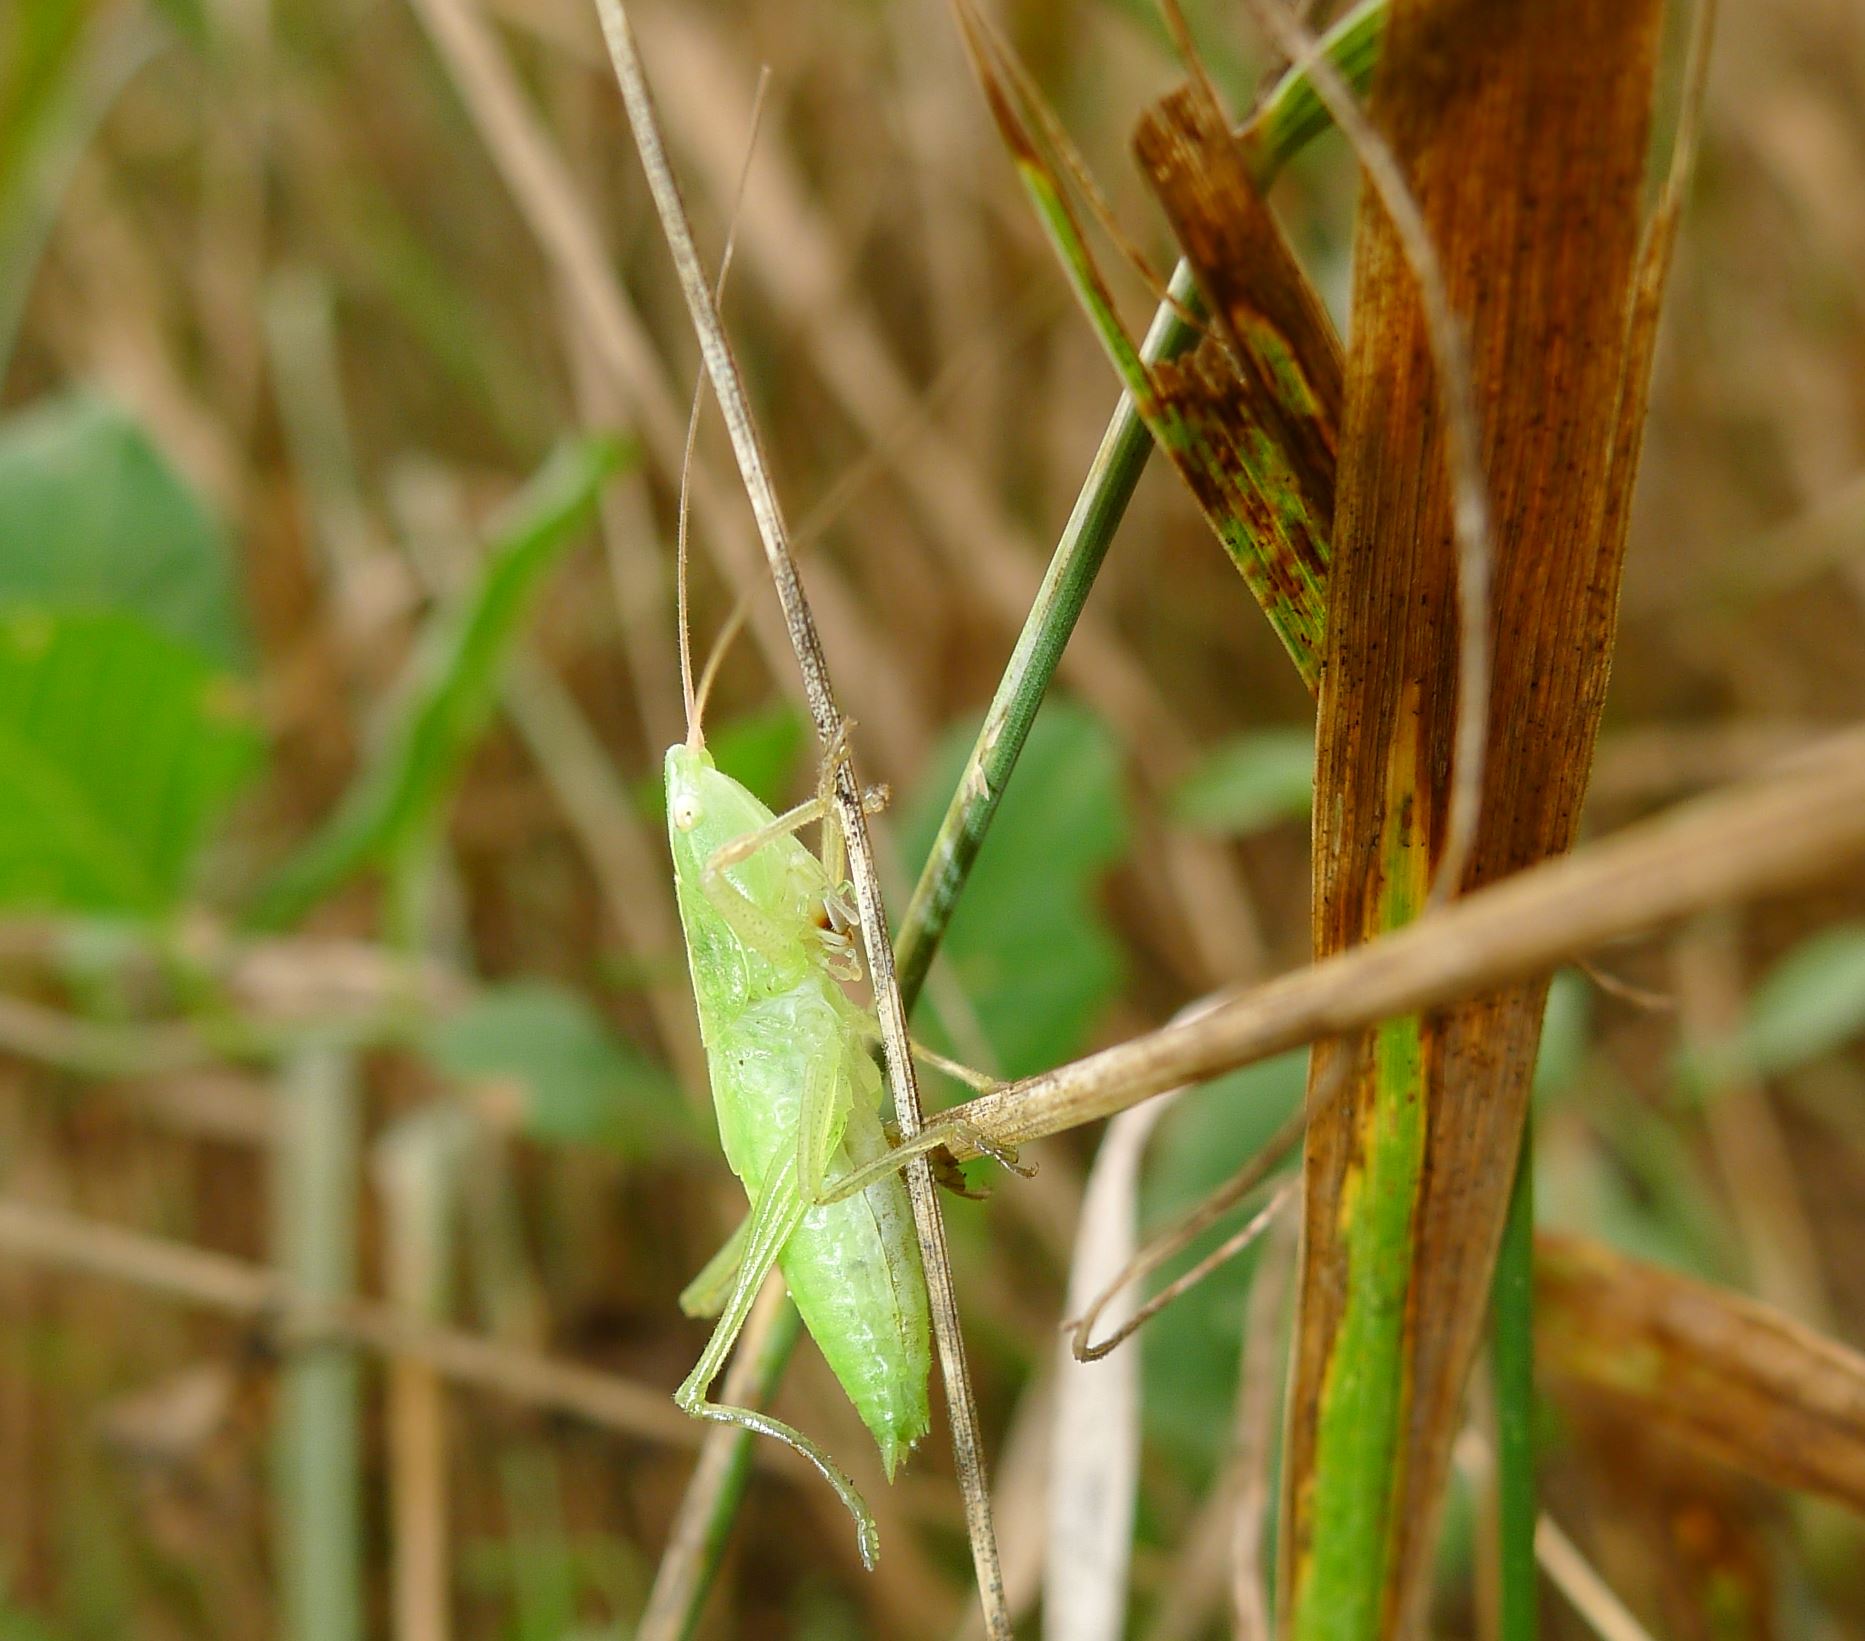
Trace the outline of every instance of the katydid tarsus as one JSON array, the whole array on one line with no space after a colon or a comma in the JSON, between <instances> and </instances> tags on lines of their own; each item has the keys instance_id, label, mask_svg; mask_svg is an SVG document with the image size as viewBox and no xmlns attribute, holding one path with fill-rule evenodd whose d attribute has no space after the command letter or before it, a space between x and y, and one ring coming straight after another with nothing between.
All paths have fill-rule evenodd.
<instances>
[{"instance_id":1,"label":"katydid tarsus","mask_svg":"<svg viewBox=\"0 0 1865 1641\"><path fill-rule=\"evenodd\" d=\"M752 1202L750 1217L682 1296L694 1313L719 1312L715 1332L675 1399L687 1413L776 1437L797 1449L823 1473L855 1518L864 1562L873 1566L876 1534L871 1515L845 1473L815 1442L764 1412L713 1403L706 1398L772 1266L779 1268L808 1330L877 1443L888 1477L928 1426L928 1295L900 1165L957 1140L1013 1165L1013 1159L965 1124L936 1122L892 1150L881 1119L882 1081L872 1055L877 1022L844 988L862 973L830 792L847 736L829 750L817 798L779 816L713 762L703 740L704 680L697 694L687 685L688 738L665 754L665 782L676 892L723 1149ZM811 855L795 834L814 821L823 825L823 853ZM682 596L682 672L692 677Z\"/></svg>"}]
</instances>

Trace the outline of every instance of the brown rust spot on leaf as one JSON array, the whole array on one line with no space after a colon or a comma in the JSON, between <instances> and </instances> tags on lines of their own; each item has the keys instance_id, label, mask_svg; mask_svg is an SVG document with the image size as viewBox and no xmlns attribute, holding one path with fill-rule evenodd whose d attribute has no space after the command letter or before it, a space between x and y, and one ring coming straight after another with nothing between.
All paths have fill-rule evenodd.
<instances>
[{"instance_id":1,"label":"brown rust spot on leaf","mask_svg":"<svg viewBox=\"0 0 1865 1641\"><path fill-rule=\"evenodd\" d=\"M1207 94L1194 83L1169 94L1143 117L1134 136L1135 152L1179 239L1213 317L1213 330L1184 360L1154 368L1160 414L1180 432L1161 441L1309 684L1317 685L1325 625L1329 523L1333 514L1336 452L1342 393L1342 353L1325 310L1250 177L1241 147Z\"/></svg>"}]
</instances>

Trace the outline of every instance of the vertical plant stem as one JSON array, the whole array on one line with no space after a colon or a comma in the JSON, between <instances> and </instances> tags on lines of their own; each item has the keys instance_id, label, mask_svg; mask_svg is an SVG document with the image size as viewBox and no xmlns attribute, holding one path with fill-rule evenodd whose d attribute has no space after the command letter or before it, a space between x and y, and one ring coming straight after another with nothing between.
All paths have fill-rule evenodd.
<instances>
[{"instance_id":1,"label":"vertical plant stem","mask_svg":"<svg viewBox=\"0 0 1865 1641\"><path fill-rule=\"evenodd\" d=\"M742 380L698 256L631 29L620 0L596 0L602 27L655 201L752 506L805 688L812 718L825 754L843 736L845 724L832 689L817 629L797 574L784 521ZM981 1606L993 1641L1010 1636L977 1419L969 1382L943 1225L928 1163L919 1156L904 1170L925 1274ZM909 1141L922 1125L918 1088L861 789L850 761L835 770L835 799L870 970L895 1118Z\"/></svg>"},{"instance_id":2,"label":"vertical plant stem","mask_svg":"<svg viewBox=\"0 0 1865 1641\"><path fill-rule=\"evenodd\" d=\"M1533 1641L1537 1633L1539 1585L1534 1545L1538 1511L1534 1438L1533 1295L1533 1118L1524 1128L1515 1182L1503 1231L1492 1287L1492 1359L1497 1421L1497 1478L1500 1606L1499 1641Z\"/></svg>"},{"instance_id":3,"label":"vertical plant stem","mask_svg":"<svg viewBox=\"0 0 1865 1641\"><path fill-rule=\"evenodd\" d=\"M452 1633L449 1582L448 1392L435 1365L400 1355L389 1360L386 1410L391 1508L392 1604L395 1641L448 1641ZM403 1312L437 1324L446 1322L452 1301L456 1175L469 1116L452 1103L436 1103L404 1116L374 1147L374 1178L385 1219L386 1295Z\"/></svg>"},{"instance_id":4,"label":"vertical plant stem","mask_svg":"<svg viewBox=\"0 0 1865 1641\"><path fill-rule=\"evenodd\" d=\"M685 1641L694 1634L750 1476L752 1434L738 1427L716 1426L708 1435L659 1566L635 1641ZM801 1333L800 1316L777 1280L770 1283L748 1322L723 1394L735 1406L763 1406L781 1378Z\"/></svg>"},{"instance_id":5,"label":"vertical plant stem","mask_svg":"<svg viewBox=\"0 0 1865 1641\"><path fill-rule=\"evenodd\" d=\"M904 918L896 948L902 994L910 1007L916 1000L1000 800L1103 561L1154 446L1131 397L1122 395L987 712L961 779L937 833ZM1161 305L1146 338L1142 356L1151 362L1181 353L1196 332L1169 306ZM1170 291L1180 303L1193 304L1197 294L1189 268L1182 263L1173 276Z\"/></svg>"},{"instance_id":6,"label":"vertical plant stem","mask_svg":"<svg viewBox=\"0 0 1865 1641\"><path fill-rule=\"evenodd\" d=\"M350 1347L325 1339L293 1347L281 1375L275 1486L284 1634L292 1641L362 1641L361 1485L358 1364ZM341 1302L354 1296L360 1116L355 1062L347 1048L319 1041L300 1048L286 1067L273 1181L276 1256L289 1288L309 1302Z\"/></svg>"}]
</instances>

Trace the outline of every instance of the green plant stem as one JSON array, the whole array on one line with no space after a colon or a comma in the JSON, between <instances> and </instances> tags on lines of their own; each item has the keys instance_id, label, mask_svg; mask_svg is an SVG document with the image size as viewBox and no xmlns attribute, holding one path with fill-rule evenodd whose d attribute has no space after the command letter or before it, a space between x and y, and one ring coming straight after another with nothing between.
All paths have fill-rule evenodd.
<instances>
[{"instance_id":1,"label":"green plant stem","mask_svg":"<svg viewBox=\"0 0 1865 1641\"><path fill-rule=\"evenodd\" d=\"M284 1633L291 1641L361 1641L363 1572L359 1368L351 1346L320 1340L294 1348L281 1374L274 1499L278 1517L278 1576L283 1593ZM273 1188L277 1259L291 1288L311 1302L340 1303L355 1296L361 1118L354 1060L346 1048L325 1042L304 1047L286 1068Z\"/></svg>"},{"instance_id":2,"label":"green plant stem","mask_svg":"<svg viewBox=\"0 0 1865 1641\"><path fill-rule=\"evenodd\" d=\"M687 1641L696 1631L746 1489L751 1469L751 1433L722 1426L710 1434L672 1530L668 1555L664 1555L637 1632L637 1641ZM748 1393L736 1398L747 1405L765 1406L781 1380L802 1332L799 1313L786 1295L782 1301L752 1365Z\"/></svg>"},{"instance_id":3,"label":"green plant stem","mask_svg":"<svg viewBox=\"0 0 1865 1641\"><path fill-rule=\"evenodd\" d=\"M1073 628L1154 446L1131 396L1123 394L1107 428L936 836L895 941L902 999L911 1007L921 988ZM1276 86L1241 136L1256 185L1266 189L1290 158L1331 123L1306 74L1291 72ZM1185 352L1200 332L1187 318L1200 312L1196 288L1189 266L1181 260L1142 344L1141 359L1150 366ZM1323 40L1328 60L1355 86L1364 87L1377 61L1387 0L1369 0L1342 20Z\"/></svg>"},{"instance_id":4,"label":"green plant stem","mask_svg":"<svg viewBox=\"0 0 1865 1641\"><path fill-rule=\"evenodd\" d=\"M1536 1641L1538 1612L1538 1575L1534 1540L1538 1515L1533 1410L1533 1117L1523 1130L1516 1177L1504 1228L1492 1285L1492 1361L1497 1414L1497 1479L1500 1604L1499 1641Z\"/></svg>"}]
</instances>

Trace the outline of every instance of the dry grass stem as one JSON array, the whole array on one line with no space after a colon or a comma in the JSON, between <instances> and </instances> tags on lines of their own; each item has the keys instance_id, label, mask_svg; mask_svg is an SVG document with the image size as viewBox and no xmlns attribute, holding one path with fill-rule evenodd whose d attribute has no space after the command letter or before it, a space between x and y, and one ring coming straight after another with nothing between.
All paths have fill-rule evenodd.
<instances>
[{"instance_id":1,"label":"dry grass stem","mask_svg":"<svg viewBox=\"0 0 1865 1641\"><path fill-rule=\"evenodd\" d=\"M1652 1637L1556 1523L1544 1514L1537 1523L1535 1539L1536 1557L1551 1580L1602 1641L1653 1641Z\"/></svg>"},{"instance_id":2,"label":"dry grass stem","mask_svg":"<svg viewBox=\"0 0 1865 1641\"><path fill-rule=\"evenodd\" d=\"M1360 1031L1388 1018L1420 1012L1540 973L1613 941L1710 907L1807 886L1865 854L1865 731L1834 736L1776 778L1693 802L1569 856L1553 859L1464 897L1416 923L1239 995L1228 995L1210 1011L973 1100L954 1112L1003 1143L1017 1145L1105 1117L1148 1097L1326 1037Z\"/></svg>"},{"instance_id":3,"label":"dry grass stem","mask_svg":"<svg viewBox=\"0 0 1865 1641\"><path fill-rule=\"evenodd\" d=\"M598 11L655 202L759 528L819 740L826 754L845 734L816 627L789 551L787 530L735 358L717 313L666 154L656 112L625 12L618 0L598 0ZM945 1233L926 1159L916 1157L905 1170L925 1270L980 1598L993 1641L1010 1636L995 1541L982 1448L964 1355ZM835 797L869 965L896 1123L907 1140L923 1126L917 1083L863 798L852 760L842 760L835 773Z\"/></svg>"},{"instance_id":4,"label":"dry grass stem","mask_svg":"<svg viewBox=\"0 0 1865 1641\"><path fill-rule=\"evenodd\" d=\"M65 1271L81 1273L249 1319L279 1342L298 1345L331 1338L381 1354L426 1363L455 1383L492 1392L541 1411L561 1413L628 1437L682 1447L698 1447L704 1430L675 1409L662 1393L607 1373L494 1342L463 1331L432 1327L391 1307L364 1300L314 1305L300 1299L268 1268L112 1227L54 1208L0 1198L0 1247L15 1258ZM793 1474L814 1473L782 1449L766 1446L762 1461Z\"/></svg>"}]
</instances>

